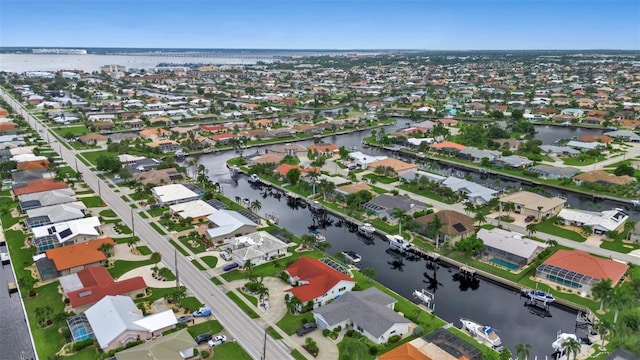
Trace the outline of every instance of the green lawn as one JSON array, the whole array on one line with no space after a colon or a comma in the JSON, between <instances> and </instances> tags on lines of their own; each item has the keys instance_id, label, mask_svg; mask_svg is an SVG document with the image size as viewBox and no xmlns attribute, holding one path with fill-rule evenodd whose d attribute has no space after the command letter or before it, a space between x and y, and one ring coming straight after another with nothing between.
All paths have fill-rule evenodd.
<instances>
[{"instance_id":1,"label":"green lawn","mask_svg":"<svg viewBox=\"0 0 640 360\"><path fill-rule=\"evenodd\" d=\"M25 240L25 234L20 231L14 230L5 230L5 238L11 254L11 264L13 265L17 279L26 278L33 278L30 271L24 269L24 268L33 264L33 260L32 257L34 253L33 248L23 248Z\"/></svg>"},{"instance_id":2,"label":"green lawn","mask_svg":"<svg viewBox=\"0 0 640 360\"><path fill-rule=\"evenodd\" d=\"M406 191L414 193L419 195L424 196L437 201L449 204L452 204L456 202L444 198L432 191L428 189L422 190L423 191L418 191L415 187L410 184L402 184L397 187L399 188Z\"/></svg>"},{"instance_id":3,"label":"green lawn","mask_svg":"<svg viewBox=\"0 0 640 360\"><path fill-rule=\"evenodd\" d=\"M374 192L376 192L378 194L383 194L388 193L388 191L379 187L378 187L371 185L370 186Z\"/></svg>"},{"instance_id":4,"label":"green lawn","mask_svg":"<svg viewBox=\"0 0 640 360\"><path fill-rule=\"evenodd\" d=\"M537 230L541 232L553 235L580 242L584 242L586 239L584 236L574 231L568 230L555 225L556 217L553 217L548 219L537 224Z\"/></svg>"},{"instance_id":5,"label":"green lawn","mask_svg":"<svg viewBox=\"0 0 640 360\"><path fill-rule=\"evenodd\" d=\"M148 255L149 255L153 252L146 246L138 246L136 248L140 254L145 256Z\"/></svg>"},{"instance_id":6,"label":"green lawn","mask_svg":"<svg viewBox=\"0 0 640 360\"><path fill-rule=\"evenodd\" d=\"M202 304L196 297L192 296L188 297L185 297L185 298L181 300L181 306L186 309L187 309L192 312L198 310L202 305Z\"/></svg>"},{"instance_id":7,"label":"green lawn","mask_svg":"<svg viewBox=\"0 0 640 360\"><path fill-rule=\"evenodd\" d=\"M611 240L606 240L601 242L600 248L606 249L622 253L626 253L625 254L637 249L640 249L640 244L635 243L623 242L621 240L609 241Z\"/></svg>"},{"instance_id":8,"label":"green lawn","mask_svg":"<svg viewBox=\"0 0 640 360\"><path fill-rule=\"evenodd\" d=\"M266 330L267 334L276 340L282 339L282 337L273 327L269 326Z\"/></svg>"},{"instance_id":9,"label":"green lawn","mask_svg":"<svg viewBox=\"0 0 640 360\"><path fill-rule=\"evenodd\" d=\"M211 280L213 284L217 285L221 285L223 284L221 280L220 280L216 277L212 277Z\"/></svg>"},{"instance_id":10,"label":"green lawn","mask_svg":"<svg viewBox=\"0 0 640 360\"><path fill-rule=\"evenodd\" d=\"M141 211L142 212L139 212L140 217L144 218L142 219L147 219L149 218L147 214L146 213Z\"/></svg>"},{"instance_id":11,"label":"green lawn","mask_svg":"<svg viewBox=\"0 0 640 360\"><path fill-rule=\"evenodd\" d=\"M79 198L85 205L86 207L90 208L101 207L105 206L104 202L102 200L99 196L94 196L92 197L83 197Z\"/></svg>"},{"instance_id":12,"label":"green lawn","mask_svg":"<svg viewBox=\"0 0 640 360\"><path fill-rule=\"evenodd\" d=\"M1 215L0 218L2 222L2 226L4 229L8 229L16 224L21 220L27 216L22 215L14 217L8 209L15 208L13 207L17 206L17 201L16 203L12 203L5 205L2 206L3 209L7 209L6 212Z\"/></svg>"},{"instance_id":13,"label":"green lawn","mask_svg":"<svg viewBox=\"0 0 640 360\"><path fill-rule=\"evenodd\" d=\"M240 345L236 342L231 341L217 346L213 349L213 355L210 359L217 360L253 360Z\"/></svg>"},{"instance_id":14,"label":"green lawn","mask_svg":"<svg viewBox=\"0 0 640 360\"><path fill-rule=\"evenodd\" d=\"M392 178L371 173L370 174L366 174L361 177L364 179L368 179L377 182L385 184L390 184L399 181L398 177L394 177Z\"/></svg>"},{"instance_id":15,"label":"green lawn","mask_svg":"<svg viewBox=\"0 0 640 360\"><path fill-rule=\"evenodd\" d=\"M277 260L283 269L296 260L301 256L310 257L318 259L326 255L316 249L311 251L307 251L300 253L294 252L292 256ZM269 262L255 267L253 273L257 276L276 276L277 272L274 261ZM238 269L222 274L222 276L225 280L230 281L242 279L246 278L246 272ZM293 250L289 249L290 253Z\"/></svg>"},{"instance_id":16,"label":"green lawn","mask_svg":"<svg viewBox=\"0 0 640 360\"><path fill-rule=\"evenodd\" d=\"M214 256L205 256L200 259L211 268L213 268L212 269L216 267L218 260L218 258Z\"/></svg>"},{"instance_id":17,"label":"green lawn","mask_svg":"<svg viewBox=\"0 0 640 360\"><path fill-rule=\"evenodd\" d=\"M156 232L157 232L161 235L167 235L167 234L158 224L154 223L150 223L151 227L153 227Z\"/></svg>"},{"instance_id":18,"label":"green lawn","mask_svg":"<svg viewBox=\"0 0 640 360\"><path fill-rule=\"evenodd\" d=\"M148 302L152 302L164 297L166 297L170 295L176 291L175 287L171 287L167 288L147 288L147 297L137 298L133 301L136 303ZM180 286L181 289L187 289L183 286Z\"/></svg>"},{"instance_id":19,"label":"green lawn","mask_svg":"<svg viewBox=\"0 0 640 360\"><path fill-rule=\"evenodd\" d=\"M193 259L192 261L191 259L191 262L197 269L202 271L207 270L200 264L201 263L197 261L197 260Z\"/></svg>"},{"instance_id":20,"label":"green lawn","mask_svg":"<svg viewBox=\"0 0 640 360\"><path fill-rule=\"evenodd\" d=\"M98 359L100 358L100 354L97 350L95 346L90 346L74 354L69 356L65 356L66 359L75 360L93 360Z\"/></svg>"},{"instance_id":21,"label":"green lawn","mask_svg":"<svg viewBox=\"0 0 640 360\"><path fill-rule=\"evenodd\" d=\"M53 315L64 312L64 306L61 295L58 291L59 282L55 281L37 289L37 296L31 298L27 297L24 298L24 304L27 310L28 321L31 327L33 338L35 342L38 358L45 359L60 350L65 341L63 337L58 331L59 327L66 326L66 322L61 322L45 328L41 328L38 326L34 310L38 308L51 307Z\"/></svg>"},{"instance_id":22,"label":"green lawn","mask_svg":"<svg viewBox=\"0 0 640 360\"><path fill-rule=\"evenodd\" d=\"M295 330L301 327L303 323L303 319L306 319L308 323L314 321L313 313L309 312L301 314L293 315L288 311L285 315L281 320L276 323L277 326L283 330L286 334L291 335L295 334Z\"/></svg>"},{"instance_id":23,"label":"green lawn","mask_svg":"<svg viewBox=\"0 0 640 360\"><path fill-rule=\"evenodd\" d=\"M147 211L151 216L155 217L163 215L166 211L167 213L167 209L162 207L157 207L159 208L156 208L148 210Z\"/></svg>"},{"instance_id":24,"label":"green lawn","mask_svg":"<svg viewBox=\"0 0 640 360\"><path fill-rule=\"evenodd\" d=\"M117 217L117 216L113 210L109 209L105 209L105 210L100 211L99 215L105 217Z\"/></svg>"},{"instance_id":25,"label":"green lawn","mask_svg":"<svg viewBox=\"0 0 640 360\"><path fill-rule=\"evenodd\" d=\"M177 243L173 240L168 241L183 255L186 256L190 256L190 254L185 250Z\"/></svg>"},{"instance_id":26,"label":"green lawn","mask_svg":"<svg viewBox=\"0 0 640 360\"><path fill-rule=\"evenodd\" d=\"M184 237L179 238L179 241L187 248L191 250L194 254L201 253L207 250L206 249L206 248L202 241L198 240L191 239L186 236L182 236ZM194 247L192 244L196 245L198 245Z\"/></svg>"},{"instance_id":27,"label":"green lawn","mask_svg":"<svg viewBox=\"0 0 640 360\"><path fill-rule=\"evenodd\" d=\"M306 360L306 357L300 353L297 349L295 349L291 351L291 355L297 360Z\"/></svg>"},{"instance_id":28,"label":"green lawn","mask_svg":"<svg viewBox=\"0 0 640 360\"><path fill-rule=\"evenodd\" d=\"M109 273L111 274L113 278L118 278L127 272L136 268L147 265L153 264L153 261L150 259L140 261L134 261L116 260L113 267L108 269Z\"/></svg>"},{"instance_id":29,"label":"green lawn","mask_svg":"<svg viewBox=\"0 0 640 360\"><path fill-rule=\"evenodd\" d=\"M570 157L566 158L562 158L562 160L565 165L572 166L581 166L590 165L603 160L605 159L602 157L594 158L596 157L588 157L583 161L578 157Z\"/></svg>"},{"instance_id":30,"label":"green lawn","mask_svg":"<svg viewBox=\"0 0 640 360\"><path fill-rule=\"evenodd\" d=\"M132 231L128 226L117 223L115 226L116 231L119 231L120 234L124 234L127 235L132 234Z\"/></svg>"},{"instance_id":31,"label":"green lawn","mask_svg":"<svg viewBox=\"0 0 640 360\"><path fill-rule=\"evenodd\" d=\"M102 155L109 157L114 157L120 154L117 154L119 153L104 151L94 151L90 152L83 152L81 156L82 156L87 160L93 164L96 165L97 158L101 156Z\"/></svg>"},{"instance_id":32,"label":"green lawn","mask_svg":"<svg viewBox=\"0 0 640 360\"><path fill-rule=\"evenodd\" d=\"M256 297L246 293L242 291L240 291L241 294L255 306L257 307L258 303L258 299Z\"/></svg>"},{"instance_id":33,"label":"green lawn","mask_svg":"<svg viewBox=\"0 0 640 360\"><path fill-rule=\"evenodd\" d=\"M227 296L251 318L254 319L259 317L259 316L250 306L246 304L234 293L230 291L231 292L227 292Z\"/></svg>"},{"instance_id":34,"label":"green lawn","mask_svg":"<svg viewBox=\"0 0 640 360\"><path fill-rule=\"evenodd\" d=\"M216 334L222 331L223 327L218 320L211 320L204 322L190 326L187 329L190 334L194 337L200 334L207 333Z\"/></svg>"}]
</instances>

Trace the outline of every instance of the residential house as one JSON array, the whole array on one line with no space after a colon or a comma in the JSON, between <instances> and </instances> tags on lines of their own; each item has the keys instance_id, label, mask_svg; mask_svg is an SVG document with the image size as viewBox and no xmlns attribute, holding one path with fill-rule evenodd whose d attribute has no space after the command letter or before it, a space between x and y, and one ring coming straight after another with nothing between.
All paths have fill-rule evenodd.
<instances>
[{"instance_id":1,"label":"residential house","mask_svg":"<svg viewBox=\"0 0 640 360\"><path fill-rule=\"evenodd\" d=\"M580 139L580 141L585 142L599 142L605 144L606 144L610 143L614 141L614 138L607 135L583 135Z\"/></svg>"},{"instance_id":2,"label":"residential house","mask_svg":"<svg viewBox=\"0 0 640 360\"><path fill-rule=\"evenodd\" d=\"M146 144L148 146L152 148L159 148L162 153L174 153L182 150L182 146L177 142L173 140L169 140L167 139L165 140L153 141Z\"/></svg>"},{"instance_id":3,"label":"residential house","mask_svg":"<svg viewBox=\"0 0 640 360\"><path fill-rule=\"evenodd\" d=\"M219 134L211 135L210 138L218 143L225 144L229 143L231 140L236 138L236 135L235 135L231 133L221 133L223 134Z\"/></svg>"},{"instance_id":4,"label":"residential house","mask_svg":"<svg viewBox=\"0 0 640 360\"><path fill-rule=\"evenodd\" d=\"M500 152L492 150L482 150L477 148L471 147L463 149L458 152L457 156L471 161L477 163L481 163L485 157L489 161L493 161L502 155Z\"/></svg>"},{"instance_id":5,"label":"residential house","mask_svg":"<svg viewBox=\"0 0 640 360\"><path fill-rule=\"evenodd\" d=\"M625 222L629 219L628 215L619 209L615 209L596 212L574 209L563 209L559 212L558 216L565 225L579 227L590 226L593 233L603 235L610 231L619 232L623 230Z\"/></svg>"},{"instance_id":6,"label":"residential house","mask_svg":"<svg viewBox=\"0 0 640 360\"><path fill-rule=\"evenodd\" d=\"M183 219L191 219L191 223L197 223L206 220L208 216L216 212L217 209L208 204L204 201L199 199L193 201L175 204L169 207L170 212L174 217L178 216Z\"/></svg>"},{"instance_id":7,"label":"residential house","mask_svg":"<svg viewBox=\"0 0 640 360\"><path fill-rule=\"evenodd\" d=\"M374 343L381 344L388 342L390 337L408 334L411 321L400 315L393 309L398 300L372 286L364 291L353 291L347 292L330 304L317 308L312 311L315 321L321 329L328 329L332 331L336 328L353 329Z\"/></svg>"},{"instance_id":8,"label":"residential house","mask_svg":"<svg viewBox=\"0 0 640 360\"><path fill-rule=\"evenodd\" d=\"M566 146L546 145L541 145L540 148L543 153L548 155L560 157L560 156L567 157L575 157L580 156L581 152L571 147Z\"/></svg>"},{"instance_id":9,"label":"residential house","mask_svg":"<svg viewBox=\"0 0 640 360\"><path fill-rule=\"evenodd\" d=\"M601 125L601 123L605 120L603 119L591 116L587 116L581 120L581 123L591 125Z\"/></svg>"},{"instance_id":10,"label":"residential house","mask_svg":"<svg viewBox=\"0 0 640 360\"><path fill-rule=\"evenodd\" d=\"M157 141L168 138L170 135L170 131L166 130L162 128L152 128L148 129L140 130L139 133L140 137L152 140L153 141Z\"/></svg>"},{"instance_id":11,"label":"residential house","mask_svg":"<svg viewBox=\"0 0 640 360\"><path fill-rule=\"evenodd\" d=\"M36 227L32 229L33 235L33 243L36 247L39 253L45 252L50 249L71 244L77 244L97 239L102 233L100 229L101 225L100 221L98 217L88 217L54 224L47 226Z\"/></svg>"},{"instance_id":12,"label":"residential house","mask_svg":"<svg viewBox=\"0 0 640 360\"><path fill-rule=\"evenodd\" d=\"M441 186L445 186L453 191L466 196L467 200L479 205L483 205L485 204L495 197L498 191L491 189L470 181L464 179L453 177L447 177L441 184Z\"/></svg>"},{"instance_id":13,"label":"residential house","mask_svg":"<svg viewBox=\"0 0 640 360\"><path fill-rule=\"evenodd\" d=\"M178 322L171 309L145 316L129 296L112 296L108 295L88 309L84 314L98 343L101 350L105 352L125 346L129 342L140 340L151 340L161 335L165 331L174 328Z\"/></svg>"},{"instance_id":14,"label":"residential house","mask_svg":"<svg viewBox=\"0 0 640 360\"><path fill-rule=\"evenodd\" d=\"M536 165L529 168L528 171L538 174L540 178L545 179L550 179L571 178L578 174L580 171L579 169L570 167L560 167L549 165L540 164L542 165Z\"/></svg>"},{"instance_id":15,"label":"residential house","mask_svg":"<svg viewBox=\"0 0 640 360\"><path fill-rule=\"evenodd\" d=\"M618 176L609 173L603 170L594 170L577 175L573 179L577 185L581 185L583 182L598 183L605 186L609 186L626 185L632 183L636 181L636 179L632 177L627 175Z\"/></svg>"},{"instance_id":16,"label":"residential house","mask_svg":"<svg viewBox=\"0 0 640 360\"><path fill-rule=\"evenodd\" d=\"M276 154L266 153L268 154L259 155L249 158L247 162L248 165L251 166L258 164L277 164L281 162L284 158L284 155L280 154Z\"/></svg>"},{"instance_id":17,"label":"residential house","mask_svg":"<svg viewBox=\"0 0 640 360\"><path fill-rule=\"evenodd\" d=\"M639 135L633 131L629 130L616 130L618 131L613 131L605 133L604 135L623 141L636 143L640 142L640 135Z\"/></svg>"},{"instance_id":18,"label":"residential house","mask_svg":"<svg viewBox=\"0 0 640 360\"><path fill-rule=\"evenodd\" d=\"M430 148L435 151L445 153L456 153L468 147L466 147L466 146L452 142L448 141L443 141L445 142L441 142L430 145Z\"/></svg>"},{"instance_id":19,"label":"residential house","mask_svg":"<svg viewBox=\"0 0 640 360\"><path fill-rule=\"evenodd\" d=\"M347 292L351 291L355 285L355 280L321 261L313 258L301 257L284 270L289 277L289 282L293 287L284 291L290 297L296 297L304 304L312 303L314 308L326 305L329 302L342 296Z\"/></svg>"},{"instance_id":20,"label":"residential house","mask_svg":"<svg viewBox=\"0 0 640 360\"><path fill-rule=\"evenodd\" d=\"M85 213L87 209L86 205L80 201L58 204L50 206L27 210L26 212L27 218L25 222L28 228L32 230L37 227L62 222L83 218L85 217Z\"/></svg>"},{"instance_id":21,"label":"residential house","mask_svg":"<svg viewBox=\"0 0 640 360\"><path fill-rule=\"evenodd\" d=\"M309 150L313 152L317 152L319 155L324 156L331 157L338 154L339 152L339 148L337 145L333 144L313 144L309 146Z\"/></svg>"},{"instance_id":22,"label":"residential house","mask_svg":"<svg viewBox=\"0 0 640 360\"><path fill-rule=\"evenodd\" d=\"M244 215L238 212L229 210L220 210L208 216L208 220L214 227L207 230L207 237L211 242L216 242L236 236L243 235L257 231L258 224Z\"/></svg>"},{"instance_id":23,"label":"residential house","mask_svg":"<svg viewBox=\"0 0 640 360\"><path fill-rule=\"evenodd\" d=\"M84 144L84 145L93 146L102 146L107 144L107 142L108 138L105 136L100 134L94 133L88 133L90 134L83 135L78 138L78 141Z\"/></svg>"},{"instance_id":24,"label":"residential house","mask_svg":"<svg viewBox=\"0 0 640 360\"><path fill-rule=\"evenodd\" d=\"M386 156L378 156L366 154L359 152L352 152L348 154L348 157L358 166L362 169L367 169L370 163L386 159Z\"/></svg>"},{"instance_id":25,"label":"residential house","mask_svg":"<svg viewBox=\"0 0 640 360\"><path fill-rule=\"evenodd\" d=\"M18 196L20 209L23 213L31 209L47 206L72 202L76 201L75 193L73 189L66 188L64 189L54 190L32 193Z\"/></svg>"},{"instance_id":26,"label":"residential house","mask_svg":"<svg viewBox=\"0 0 640 360\"><path fill-rule=\"evenodd\" d=\"M395 209L399 209L405 214L410 215L418 212L425 211L428 207L427 205L414 199L407 195L395 195L381 194L361 206L368 212L380 218L385 218L389 220L395 219L394 214Z\"/></svg>"},{"instance_id":27,"label":"residential house","mask_svg":"<svg viewBox=\"0 0 640 360\"><path fill-rule=\"evenodd\" d=\"M520 156L516 155L512 155L508 156L501 156L495 159L493 162L496 166L513 168L514 169L523 169L527 167L532 165L534 162L525 157Z\"/></svg>"},{"instance_id":28,"label":"residential house","mask_svg":"<svg viewBox=\"0 0 640 360\"><path fill-rule=\"evenodd\" d=\"M534 216L539 220L543 218L553 217L559 213L564 207L567 200L556 197L547 197L527 191L520 191L502 197L499 200L501 204L513 203L515 207L515 212L525 216Z\"/></svg>"},{"instance_id":29,"label":"residential house","mask_svg":"<svg viewBox=\"0 0 640 360\"><path fill-rule=\"evenodd\" d=\"M591 295L592 288L595 284L604 279L611 279L613 288L620 283L629 267L627 264L613 260L595 256L580 250L567 250L561 249L555 253L536 269L536 277L553 285L567 288L584 296Z\"/></svg>"},{"instance_id":30,"label":"residential house","mask_svg":"<svg viewBox=\"0 0 640 360\"><path fill-rule=\"evenodd\" d=\"M152 170L138 173L134 175L134 179L138 181L144 185L151 184L157 185L168 184L178 184L183 183L186 179L186 175L173 168L169 168L165 169L157 170Z\"/></svg>"},{"instance_id":31,"label":"residential house","mask_svg":"<svg viewBox=\"0 0 640 360\"><path fill-rule=\"evenodd\" d=\"M581 150L596 150L604 148L605 146L604 144L597 142L586 142L571 140L566 145L573 148Z\"/></svg>"},{"instance_id":32,"label":"residential house","mask_svg":"<svg viewBox=\"0 0 640 360\"><path fill-rule=\"evenodd\" d=\"M425 178L429 181L434 182L439 184L443 182L446 178L446 177L432 173L418 170L414 171L410 171L403 174L398 177L407 183L420 180L421 178Z\"/></svg>"},{"instance_id":33,"label":"residential house","mask_svg":"<svg viewBox=\"0 0 640 360\"><path fill-rule=\"evenodd\" d=\"M358 183L349 184L340 186L335 188L334 193L337 195L347 196L351 194L357 193L359 191L368 191L374 193L375 193L371 187L367 184L362 182L358 182Z\"/></svg>"},{"instance_id":34,"label":"residential house","mask_svg":"<svg viewBox=\"0 0 640 360\"><path fill-rule=\"evenodd\" d=\"M407 173L407 172L416 171L418 168L417 164L413 164L404 162L400 160L393 158L384 159L368 163L368 169L375 172L376 169L380 167L384 169L389 169L393 171L393 173L399 175Z\"/></svg>"},{"instance_id":35,"label":"residential house","mask_svg":"<svg viewBox=\"0 0 640 360\"><path fill-rule=\"evenodd\" d=\"M292 143L294 144L287 144L275 145L268 148L266 152L273 154L288 155L297 157L300 156L306 156L307 152L307 148L300 144Z\"/></svg>"},{"instance_id":36,"label":"residential house","mask_svg":"<svg viewBox=\"0 0 640 360\"><path fill-rule=\"evenodd\" d=\"M112 121L105 121L101 122L97 122L93 124L93 127L97 130L109 130L114 128L115 127L115 123Z\"/></svg>"},{"instance_id":37,"label":"residential house","mask_svg":"<svg viewBox=\"0 0 640 360\"><path fill-rule=\"evenodd\" d=\"M424 236L432 236L429 227L434 220L436 216L443 226L440 229L436 239L432 239L440 243L448 241L452 247L455 243L455 242L465 236L474 232L475 228L474 224L475 220L467 215L451 210L442 210L438 212L425 215L412 220L420 226L418 233Z\"/></svg>"},{"instance_id":38,"label":"residential house","mask_svg":"<svg viewBox=\"0 0 640 360\"><path fill-rule=\"evenodd\" d=\"M93 266L107 266L107 258L105 253L99 249L104 244L109 244L115 247L115 242L110 238L102 238L81 243L58 247L51 249L45 251L46 260L52 261L56 271L60 275L66 275L76 273L85 268Z\"/></svg>"},{"instance_id":39,"label":"residential house","mask_svg":"<svg viewBox=\"0 0 640 360\"><path fill-rule=\"evenodd\" d=\"M30 194L48 191L64 189L68 188L68 186L65 182L57 181L50 179L39 179L37 180L28 181L28 182L22 186L14 186L13 189L14 194L19 197L22 195Z\"/></svg>"},{"instance_id":40,"label":"residential house","mask_svg":"<svg viewBox=\"0 0 640 360\"><path fill-rule=\"evenodd\" d=\"M142 277L138 276L123 280L115 281L105 267L88 267L76 273L64 276L59 278L60 284L65 295L69 299L69 304L76 314L86 311L89 307L108 295L113 296L119 295L128 296L133 299L137 297L146 295L146 291L147 285Z\"/></svg>"},{"instance_id":41,"label":"residential house","mask_svg":"<svg viewBox=\"0 0 640 360\"><path fill-rule=\"evenodd\" d=\"M182 184L168 184L170 185L159 186L152 188L151 192L154 197L161 206L174 204L188 202L196 200L200 198L200 196L191 190L187 188Z\"/></svg>"},{"instance_id":42,"label":"residential house","mask_svg":"<svg viewBox=\"0 0 640 360\"><path fill-rule=\"evenodd\" d=\"M235 262L241 265L246 264L248 260L252 265L258 265L285 255L287 252L288 245L266 231L259 231L230 239L228 243Z\"/></svg>"},{"instance_id":43,"label":"residential house","mask_svg":"<svg viewBox=\"0 0 640 360\"><path fill-rule=\"evenodd\" d=\"M564 109L561 111L561 115L565 115L570 116L574 118L579 118L585 115L585 111L580 109L566 108L568 109Z\"/></svg>"},{"instance_id":44,"label":"residential house","mask_svg":"<svg viewBox=\"0 0 640 360\"><path fill-rule=\"evenodd\" d=\"M179 331L161 336L136 346L116 353L115 360L138 360L142 359L151 360L185 360L195 357L197 344L186 328Z\"/></svg>"},{"instance_id":45,"label":"residential house","mask_svg":"<svg viewBox=\"0 0 640 360\"><path fill-rule=\"evenodd\" d=\"M505 268L509 270L516 270L527 265L537 257L548 245L529 239L524 239L522 234L497 228L489 230L482 228L476 234L477 238L483 241L484 245L482 252L482 258L486 261Z\"/></svg>"},{"instance_id":46,"label":"residential house","mask_svg":"<svg viewBox=\"0 0 640 360\"><path fill-rule=\"evenodd\" d=\"M412 124L412 127L417 128L424 132L426 132L430 131L436 126L436 122L429 120L428 120L414 124Z\"/></svg>"}]
</instances>

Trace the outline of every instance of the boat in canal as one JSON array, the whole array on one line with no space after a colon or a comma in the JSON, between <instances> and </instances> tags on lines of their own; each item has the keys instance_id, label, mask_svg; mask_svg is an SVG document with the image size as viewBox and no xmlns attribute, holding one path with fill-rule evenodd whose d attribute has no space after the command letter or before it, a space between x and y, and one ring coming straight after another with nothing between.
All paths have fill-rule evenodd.
<instances>
[{"instance_id":1,"label":"boat in canal","mask_svg":"<svg viewBox=\"0 0 640 360\"><path fill-rule=\"evenodd\" d=\"M361 260L361 256L355 252L353 251L342 251L342 253L348 261L355 264L360 262Z\"/></svg>"},{"instance_id":2,"label":"boat in canal","mask_svg":"<svg viewBox=\"0 0 640 360\"><path fill-rule=\"evenodd\" d=\"M311 232L311 234L313 234L315 236L316 242L321 243L326 241L326 237L321 233L319 231L316 230Z\"/></svg>"},{"instance_id":3,"label":"boat in canal","mask_svg":"<svg viewBox=\"0 0 640 360\"><path fill-rule=\"evenodd\" d=\"M412 244L399 235L387 235L387 238L389 242L390 247L396 249L403 251L404 251L408 250L412 248Z\"/></svg>"},{"instance_id":4,"label":"boat in canal","mask_svg":"<svg viewBox=\"0 0 640 360\"><path fill-rule=\"evenodd\" d=\"M375 227L368 223L364 223L364 224L358 226L358 233L363 234L361 235L371 236L375 231Z\"/></svg>"},{"instance_id":5,"label":"boat in canal","mask_svg":"<svg viewBox=\"0 0 640 360\"><path fill-rule=\"evenodd\" d=\"M502 350L503 346L500 338L492 327L485 325L481 325L471 320L463 318L459 318L462 323L463 329L467 330L472 336L478 338L488 345L492 347L497 351Z\"/></svg>"},{"instance_id":6,"label":"boat in canal","mask_svg":"<svg viewBox=\"0 0 640 360\"><path fill-rule=\"evenodd\" d=\"M435 307L434 298L435 298L434 294L424 289L420 289L418 290L414 290L413 295L414 299L415 299L421 303L426 306L426 307L429 311L433 311Z\"/></svg>"},{"instance_id":7,"label":"boat in canal","mask_svg":"<svg viewBox=\"0 0 640 360\"><path fill-rule=\"evenodd\" d=\"M547 304L555 301L555 297L551 294L547 292L541 290L535 289L523 289L523 294L528 297L529 297L531 301L538 301Z\"/></svg>"},{"instance_id":8,"label":"boat in canal","mask_svg":"<svg viewBox=\"0 0 640 360\"><path fill-rule=\"evenodd\" d=\"M579 343L580 342L578 338L575 334L567 333L559 333L556 340L552 343L552 347L555 352L561 353L565 351L564 344L572 340L577 342Z\"/></svg>"}]
</instances>

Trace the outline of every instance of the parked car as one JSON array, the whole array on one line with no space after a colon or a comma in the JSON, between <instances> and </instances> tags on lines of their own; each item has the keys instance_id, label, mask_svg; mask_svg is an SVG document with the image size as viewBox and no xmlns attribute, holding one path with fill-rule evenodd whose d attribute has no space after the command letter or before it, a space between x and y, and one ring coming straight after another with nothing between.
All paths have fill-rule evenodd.
<instances>
[{"instance_id":1,"label":"parked car","mask_svg":"<svg viewBox=\"0 0 640 360\"><path fill-rule=\"evenodd\" d=\"M225 265L223 268L224 271L229 271L235 269L239 267L239 264L234 262L235 263L230 263Z\"/></svg>"},{"instance_id":2,"label":"parked car","mask_svg":"<svg viewBox=\"0 0 640 360\"><path fill-rule=\"evenodd\" d=\"M194 339L197 344L200 344L205 343L212 339L212 335L209 333L204 333L195 337Z\"/></svg>"},{"instance_id":3,"label":"parked car","mask_svg":"<svg viewBox=\"0 0 640 360\"><path fill-rule=\"evenodd\" d=\"M231 261L232 257L231 256L228 252L224 251L222 251L220 252L220 256L223 260L227 261Z\"/></svg>"},{"instance_id":4,"label":"parked car","mask_svg":"<svg viewBox=\"0 0 640 360\"><path fill-rule=\"evenodd\" d=\"M151 204L150 207L150 209L155 209L160 207L160 205L158 204Z\"/></svg>"},{"instance_id":5,"label":"parked car","mask_svg":"<svg viewBox=\"0 0 640 360\"><path fill-rule=\"evenodd\" d=\"M207 307L203 307L193 313L193 317L206 317L211 316L211 309Z\"/></svg>"},{"instance_id":6,"label":"parked car","mask_svg":"<svg viewBox=\"0 0 640 360\"><path fill-rule=\"evenodd\" d=\"M526 217L524 221L527 223L529 223L535 220L535 216L534 215L530 215Z\"/></svg>"},{"instance_id":7,"label":"parked car","mask_svg":"<svg viewBox=\"0 0 640 360\"><path fill-rule=\"evenodd\" d=\"M310 323L306 323L301 327L296 330L296 334L299 336L303 336L317 329L317 324L313 322L308 322Z\"/></svg>"},{"instance_id":8,"label":"parked car","mask_svg":"<svg viewBox=\"0 0 640 360\"><path fill-rule=\"evenodd\" d=\"M177 318L178 323L182 323L187 324L192 322L193 321L193 317L190 315L183 315L185 316L181 316Z\"/></svg>"},{"instance_id":9,"label":"parked car","mask_svg":"<svg viewBox=\"0 0 640 360\"><path fill-rule=\"evenodd\" d=\"M208 341L208 345L211 347L213 347L217 345L220 345L227 341L227 337L224 335L219 335Z\"/></svg>"}]
</instances>

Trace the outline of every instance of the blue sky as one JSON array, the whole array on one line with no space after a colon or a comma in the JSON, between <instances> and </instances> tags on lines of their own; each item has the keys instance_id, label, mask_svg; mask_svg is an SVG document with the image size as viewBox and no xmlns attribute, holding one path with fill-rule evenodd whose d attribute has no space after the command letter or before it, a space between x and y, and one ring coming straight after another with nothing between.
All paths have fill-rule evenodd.
<instances>
[{"instance_id":1,"label":"blue sky","mask_svg":"<svg viewBox=\"0 0 640 360\"><path fill-rule=\"evenodd\" d=\"M504 49L640 49L640 0L442 0L332 0L326 1L304 0L183 0L179 1L161 0L82 0L35 1L23 0L0 0L0 46L121 47L310 49L416 49L439 50Z\"/></svg>"}]
</instances>

